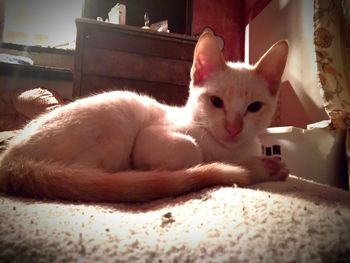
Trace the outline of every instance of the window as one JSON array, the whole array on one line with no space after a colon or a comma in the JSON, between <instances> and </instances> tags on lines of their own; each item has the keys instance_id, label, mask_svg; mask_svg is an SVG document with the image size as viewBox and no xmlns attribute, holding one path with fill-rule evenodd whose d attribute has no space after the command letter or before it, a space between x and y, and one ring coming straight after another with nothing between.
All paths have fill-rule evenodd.
<instances>
[{"instance_id":1,"label":"window","mask_svg":"<svg viewBox=\"0 0 350 263\"><path fill-rule=\"evenodd\" d=\"M75 22L75 18L81 17L84 0L61 0L57 1L51 0L4 0L4 25L2 39L3 42L33 46L34 45L71 49L75 48L76 29Z\"/></svg>"}]
</instances>

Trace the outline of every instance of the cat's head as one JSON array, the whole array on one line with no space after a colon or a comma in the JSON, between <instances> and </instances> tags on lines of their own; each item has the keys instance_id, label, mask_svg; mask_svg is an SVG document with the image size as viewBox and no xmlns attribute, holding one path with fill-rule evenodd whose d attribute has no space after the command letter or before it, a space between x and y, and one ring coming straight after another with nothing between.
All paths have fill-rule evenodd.
<instances>
[{"instance_id":1,"label":"cat's head","mask_svg":"<svg viewBox=\"0 0 350 263\"><path fill-rule=\"evenodd\" d=\"M204 33L199 39L194 52L194 59L191 74L190 94L188 105L193 108L194 119L198 125L204 127L217 141L229 146L230 145L234 146L251 139L259 133L269 125L276 109L277 99L279 89L282 75L285 67L288 51L288 45L287 41L279 41L268 50L255 65L249 65L242 63L225 62L221 51L219 48L215 38L211 33Z\"/></svg>"}]
</instances>

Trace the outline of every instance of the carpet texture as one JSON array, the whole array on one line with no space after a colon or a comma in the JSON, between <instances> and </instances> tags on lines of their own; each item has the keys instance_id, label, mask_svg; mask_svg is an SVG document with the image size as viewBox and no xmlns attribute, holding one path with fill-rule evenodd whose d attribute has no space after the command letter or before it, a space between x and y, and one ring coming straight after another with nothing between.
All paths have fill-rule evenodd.
<instances>
[{"instance_id":1,"label":"carpet texture","mask_svg":"<svg viewBox=\"0 0 350 263\"><path fill-rule=\"evenodd\" d=\"M320 185L291 176L286 182L277 182L258 184L250 188L222 187L207 189L186 195L143 204L116 204L72 203L53 201L46 201L0 195L0 262L183 262L350 262L350 193Z\"/></svg>"}]
</instances>

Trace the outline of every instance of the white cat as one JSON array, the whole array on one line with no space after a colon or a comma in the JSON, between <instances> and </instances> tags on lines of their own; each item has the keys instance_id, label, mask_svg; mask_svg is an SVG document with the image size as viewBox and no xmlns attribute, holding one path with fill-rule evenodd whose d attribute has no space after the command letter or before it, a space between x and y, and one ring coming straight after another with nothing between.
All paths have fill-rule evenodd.
<instances>
[{"instance_id":1,"label":"white cat","mask_svg":"<svg viewBox=\"0 0 350 263\"><path fill-rule=\"evenodd\" d=\"M151 98L124 91L114 91L78 100L65 106L56 109L30 122L17 137L12 140L0 159L0 189L6 193L26 196L77 200L110 202L121 201L131 202L149 200L176 195L212 185L238 185L243 186L262 181L285 179L289 173L284 164L278 160L260 156L261 147L256 136L268 126L275 110L277 96L288 53L288 45L286 41L277 42L254 66L238 63L226 63L213 35L205 32L196 45L191 73L190 93L187 104L183 107L173 107L161 104Z\"/></svg>"}]
</instances>

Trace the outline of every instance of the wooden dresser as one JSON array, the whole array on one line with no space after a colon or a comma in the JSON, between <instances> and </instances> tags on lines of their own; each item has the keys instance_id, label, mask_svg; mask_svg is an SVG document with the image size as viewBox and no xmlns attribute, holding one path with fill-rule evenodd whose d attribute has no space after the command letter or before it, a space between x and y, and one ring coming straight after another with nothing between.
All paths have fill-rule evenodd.
<instances>
[{"instance_id":1,"label":"wooden dresser","mask_svg":"<svg viewBox=\"0 0 350 263\"><path fill-rule=\"evenodd\" d=\"M116 25L79 17L76 21L77 29L77 36L73 96L79 97L110 90L131 90L150 95L157 99L166 103L181 105L186 101L188 93L188 86L190 79L190 70L196 41L193 37L170 33L162 33L124 25Z\"/></svg>"}]
</instances>

